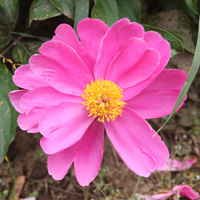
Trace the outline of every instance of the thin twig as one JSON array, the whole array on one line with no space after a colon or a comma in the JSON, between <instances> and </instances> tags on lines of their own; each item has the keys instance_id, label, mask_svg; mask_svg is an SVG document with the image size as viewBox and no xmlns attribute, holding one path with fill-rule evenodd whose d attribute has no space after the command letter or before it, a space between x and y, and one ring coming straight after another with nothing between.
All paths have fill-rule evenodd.
<instances>
[{"instance_id":1,"label":"thin twig","mask_svg":"<svg viewBox=\"0 0 200 200\"><path fill-rule=\"evenodd\" d=\"M96 182L96 181L93 180L93 182L98 190L102 193L102 194L106 199L106 195Z\"/></svg>"},{"instance_id":2,"label":"thin twig","mask_svg":"<svg viewBox=\"0 0 200 200\"><path fill-rule=\"evenodd\" d=\"M7 162L8 162L9 166L9 169L13 179L13 186L12 191L9 197L9 199L14 199L15 194L16 190L16 178L12 167L10 162L7 157L8 156L5 157Z\"/></svg>"},{"instance_id":3,"label":"thin twig","mask_svg":"<svg viewBox=\"0 0 200 200\"><path fill-rule=\"evenodd\" d=\"M135 194L140 183L141 177L140 175L137 180L137 182L135 186L132 194L130 199L134 199L135 198Z\"/></svg>"},{"instance_id":4,"label":"thin twig","mask_svg":"<svg viewBox=\"0 0 200 200\"><path fill-rule=\"evenodd\" d=\"M5 48L7 49L5 49L1 52L0 53L2 55L4 55L7 51L18 43L23 37L24 36L21 36L19 37L13 41L10 45Z\"/></svg>"},{"instance_id":5,"label":"thin twig","mask_svg":"<svg viewBox=\"0 0 200 200\"><path fill-rule=\"evenodd\" d=\"M87 186L86 188L84 188L83 192L84 190L84 200L88 200L89 199L89 195L88 191L89 193L88 188Z\"/></svg>"}]
</instances>

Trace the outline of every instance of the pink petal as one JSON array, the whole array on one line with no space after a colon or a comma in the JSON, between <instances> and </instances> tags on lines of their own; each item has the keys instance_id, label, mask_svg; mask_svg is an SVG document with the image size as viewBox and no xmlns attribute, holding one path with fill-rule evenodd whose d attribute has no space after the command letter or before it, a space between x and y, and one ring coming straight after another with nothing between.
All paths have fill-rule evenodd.
<instances>
[{"instance_id":1,"label":"pink petal","mask_svg":"<svg viewBox=\"0 0 200 200\"><path fill-rule=\"evenodd\" d=\"M103 154L104 132L104 125L98 122L94 122L96 123L92 123L85 133L83 137L76 143L70 147L64 150L54 154L49 155L48 162L48 170L50 175L56 180L62 180L65 175L74 161L75 170L77 178L79 182L82 186L88 184L94 179L98 172L100 167Z\"/></svg>"},{"instance_id":2,"label":"pink petal","mask_svg":"<svg viewBox=\"0 0 200 200\"><path fill-rule=\"evenodd\" d=\"M58 41L50 41L45 43L41 46L40 51L43 55L35 55L30 58L30 62L31 68L38 76L45 80L53 87L57 90L64 93L79 96L83 93L83 89L85 88L86 84L93 80L91 73L87 67L75 51L70 47Z\"/></svg>"},{"instance_id":3,"label":"pink petal","mask_svg":"<svg viewBox=\"0 0 200 200\"><path fill-rule=\"evenodd\" d=\"M163 193L159 193L151 196L153 198L151 199L160 200L165 200L169 198L169 197L173 195L173 199L175 200L178 199L176 200L180 199L178 197L181 195L188 197L190 199L194 200L198 198L199 198L199 194L193 190L190 186L186 185L176 185L176 186L172 188L172 190L167 191Z\"/></svg>"},{"instance_id":4,"label":"pink petal","mask_svg":"<svg viewBox=\"0 0 200 200\"><path fill-rule=\"evenodd\" d=\"M64 42L66 44L74 49L86 64L92 73L93 73L94 64L96 60L97 54L97 50L98 52L100 42L102 38L105 34L109 27L103 22L101 20L95 19L85 18L79 22L77 29L81 41L79 41L77 36L75 32L72 27L66 24L62 24L58 26L55 32L56 34L53 38L52 40L56 40Z\"/></svg>"},{"instance_id":5,"label":"pink petal","mask_svg":"<svg viewBox=\"0 0 200 200\"><path fill-rule=\"evenodd\" d=\"M168 87L172 90L178 90L182 89L183 85L184 84L187 77L187 75L183 70L175 69L164 69L161 74L157 77L156 78L147 89L148 90L152 90L156 88L156 89L161 90L166 89Z\"/></svg>"},{"instance_id":6,"label":"pink petal","mask_svg":"<svg viewBox=\"0 0 200 200\"><path fill-rule=\"evenodd\" d=\"M191 187L187 185L182 185L180 191L181 189L180 193L182 196L186 196L188 198L192 200L198 199L200 197L198 193L194 191ZM175 188L179 186L176 186L172 189L175 190L177 189Z\"/></svg>"},{"instance_id":7,"label":"pink petal","mask_svg":"<svg viewBox=\"0 0 200 200\"><path fill-rule=\"evenodd\" d=\"M115 81L120 75L123 72L131 69L134 65L144 53L146 51L147 47L146 43L140 38L138 38L134 37L127 41L127 42L121 50L116 56L112 62L111 63L108 69L106 79L108 79L112 81ZM136 50L137 48L137 52ZM124 67L121 67L122 66Z\"/></svg>"},{"instance_id":8,"label":"pink petal","mask_svg":"<svg viewBox=\"0 0 200 200\"><path fill-rule=\"evenodd\" d=\"M47 109L41 108L37 108L35 109L34 109L28 112L24 113L20 115L19 116L17 121L19 126L22 130L30 130L27 132L32 133L37 133L39 132L38 127L38 123L40 119L44 114L46 110Z\"/></svg>"},{"instance_id":9,"label":"pink petal","mask_svg":"<svg viewBox=\"0 0 200 200\"><path fill-rule=\"evenodd\" d=\"M90 126L85 133L83 137L80 142L80 145L75 158L74 163L75 170L76 176L78 181L81 186L87 186L97 175L100 168L103 155L104 137L104 124L100 123L95 120Z\"/></svg>"},{"instance_id":10,"label":"pink petal","mask_svg":"<svg viewBox=\"0 0 200 200\"><path fill-rule=\"evenodd\" d=\"M99 52L95 66L94 72L95 76L96 79L100 78L104 78L106 74L106 72L110 63L117 53L122 45L123 44L119 44L120 34L121 30L131 22L127 19L122 19L118 21L108 30L108 31L102 40L100 46ZM119 40L118 41L118 42L115 41Z\"/></svg>"},{"instance_id":11,"label":"pink petal","mask_svg":"<svg viewBox=\"0 0 200 200\"><path fill-rule=\"evenodd\" d=\"M133 22L129 24L122 29L120 33L121 35L121 40L120 42L124 43L129 39L133 37L142 38L143 40L144 36L144 30L143 26L137 23Z\"/></svg>"},{"instance_id":12,"label":"pink petal","mask_svg":"<svg viewBox=\"0 0 200 200\"><path fill-rule=\"evenodd\" d=\"M38 126L38 122L37 124L27 130L27 133L38 133L39 131Z\"/></svg>"},{"instance_id":13,"label":"pink petal","mask_svg":"<svg viewBox=\"0 0 200 200\"><path fill-rule=\"evenodd\" d=\"M22 109L19 103L21 98L22 98L22 96L28 92L30 91L27 90L17 90L10 92L8 96L10 97L10 100L15 109L19 112L22 113L27 111L26 109Z\"/></svg>"},{"instance_id":14,"label":"pink petal","mask_svg":"<svg viewBox=\"0 0 200 200\"><path fill-rule=\"evenodd\" d=\"M161 71L165 68L170 58L171 53L170 46L169 42L163 39L164 40L162 40L154 47L156 51L157 50L158 50L161 56L160 59L160 63L155 72L155 76L159 75Z\"/></svg>"},{"instance_id":15,"label":"pink petal","mask_svg":"<svg viewBox=\"0 0 200 200\"><path fill-rule=\"evenodd\" d=\"M153 48L163 39L161 35L159 33L152 31L148 31L146 32L145 32L144 36L144 40L147 44L148 48Z\"/></svg>"},{"instance_id":16,"label":"pink petal","mask_svg":"<svg viewBox=\"0 0 200 200\"><path fill-rule=\"evenodd\" d=\"M136 194L136 196L138 199L145 200L167 200L172 194L172 192L170 192L166 191L166 192L161 193L150 196L151 195Z\"/></svg>"},{"instance_id":17,"label":"pink petal","mask_svg":"<svg viewBox=\"0 0 200 200\"><path fill-rule=\"evenodd\" d=\"M27 93L21 98L20 103L21 107L24 109L32 109L40 107L43 108L47 108L54 105L57 105L62 102L68 102L81 103L82 99L82 98L75 96L62 93L61 93L53 88L51 87L41 87Z\"/></svg>"},{"instance_id":18,"label":"pink petal","mask_svg":"<svg viewBox=\"0 0 200 200\"><path fill-rule=\"evenodd\" d=\"M54 154L49 155L48 160L48 173L56 180L60 180L64 178L64 177L67 173L74 160L75 155L77 151L77 144L74 145L64 150Z\"/></svg>"},{"instance_id":19,"label":"pink petal","mask_svg":"<svg viewBox=\"0 0 200 200\"><path fill-rule=\"evenodd\" d=\"M57 40L63 42L67 45L74 49L77 52L79 52L79 43L80 43L77 36L76 32L74 30L70 25L66 24L61 24L56 28L55 33L56 35L51 39L53 40Z\"/></svg>"},{"instance_id":20,"label":"pink petal","mask_svg":"<svg viewBox=\"0 0 200 200\"><path fill-rule=\"evenodd\" d=\"M144 30L142 26L140 24L134 23L130 23L129 19L124 18L116 22L107 32L101 42L100 47L98 54L97 60L94 71L96 79L100 78L104 78L106 74L106 72L111 62L114 58L118 52L123 46L126 42L129 39L133 37L138 37L143 38L144 34Z\"/></svg>"},{"instance_id":21,"label":"pink petal","mask_svg":"<svg viewBox=\"0 0 200 200\"><path fill-rule=\"evenodd\" d=\"M115 58L112 62L108 70L106 79L108 79L115 82L122 89L130 87L139 83L150 77L152 75L156 68L159 64L160 56L159 52L152 49L146 49L146 44L142 39L138 38L131 38L124 47Z\"/></svg>"},{"instance_id":22,"label":"pink petal","mask_svg":"<svg viewBox=\"0 0 200 200\"><path fill-rule=\"evenodd\" d=\"M171 90L162 91L156 90L158 91L154 91L143 93L143 92L131 100L127 101L127 106L131 108L139 115L145 119L157 118L165 116L170 114L174 106L180 91L174 90L175 91Z\"/></svg>"},{"instance_id":23,"label":"pink petal","mask_svg":"<svg viewBox=\"0 0 200 200\"><path fill-rule=\"evenodd\" d=\"M88 111L86 111L84 106L82 104L72 103L68 102L70 103L62 103L57 106L54 106L48 109L46 113L40 121L39 128L40 131L43 136L46 136L41 139L41 146L46 154L53 154L71 146L79 140L81 139L87 129L94 119L92 117L88 117Z\"/></svg>"},{"instance_id":24,"label":"pink petal","mask_svg":"<svg viewBox=\"0 0 200 200\"><path fill-rule=\"evenodd\" d=\"M96 61L97 55L99 48L100 43L102 39L109 27L103 22L101 20L97 19L95 19L85 18L79 22L77 28L78 34L80 38L82 45L82 50L79 54L80 56L86 64L92 73L93 73L94 69L94 65Z\"/></svg>"},{"instance_id":25,"label":"pink petal","mask_svg":"<svg viewBox=\"0 0 200 200\"><path fill-rule=\"evenodd\" d=\"M157 170L162 171L182 171L186 169L188 169L197 161L196 157L188 159L187 159L183 161L182 162L175 159L168 159L168 160L165 166L160 169Z\"/></svg>"},{"instance_id":26,"label":"pink petal","mask_svg":"<svg viewBox=\"0 0 200 200\"><path fill-rule=\"evenodd\" d=\"M82 186L88 185L96 176L98 172L100 167L103 154L104 134L104 125L98 122L93 122L87 130L82 138L76 143L70 147L59 152L54 154L49 155L48 162L48 171L51 176L56 180L62 180L65 175L74 161L75 171L77 179Z\"/></svg>"},{"instance_id":27,"label":"pink petal","mask_svg":"<svg viewBox=\"0 0 200 200\"><path fill-rule=\"evenodd\" d=\"M108 136L116 150L119 154L126 165L138 175L148 177L150 173L162 166L164 166L169 155L168 150L164 143L161 140L159 135L157 134L153 137L155 132L145 120L140 117L131 110L125 107L122 114L123 115L112 122L106 122L105 125Z\"/></svg>"},{"instance_id":28,"label":"pink petal","mask_svg":"<svg viewBox=\"0 0 200 200\"><path fill-rule=\"evenodd\" d=\"M139 198L146 200L167 200L171 195L174 200L178 200L180 195L182 196L186 196L189 199L194 200L199 198L199 194L193 190L190 186L186 185L176 185L172 190L164 191L151 196L149 195L145 195L139 194L135 195Z\"/></svg>"},{"instance_id":29,"label":"pink petal","mask_svg":"<svg viewBox=\"0 0 200 200\"><path fill-rule=\"evenodd\" d=\"M30 65L23 65L21 66L15 70L15 75L14 73L13 79L14 83L19 87L30 90L40 87L44 87L49 85L48 84L34 74L32 70L30 69Z\"/></svg>"},{"instance_id":30,"label":"pink petal","mask_svg":"<svg viewBox=\"0 0 200 200\"><path fill-rule=\"evenodd\" d=\"M138 94L145 88L153 82L153 81L159 74L164 68L167 64L168 60L169 62L171 52L170 51L170 44L159 35L158 33L151 31L145 33L144 40L145 40L147 44L147 48L149 48L157 50L160 54L160 63L157 67L153 74L150 78L145 80L146 81L141 82L137 85L133 86L129 88L125 88L123 92L124 97L124 101L132 98Z\"/></svg>"},{"instance_id":31,"label":"pink petal","mask_svg":"<svg viewBox=\"0 0 200 200\"><path fill-rule=\"evenodd\" d=\"M139 84L136 85L128 88L124 88L123 91L123 101L128 101L128 100L133 98L137 95L143 90L150 85L150 84L153 80L154 79L154 75L144 81L139 83Z\"/></svg>"},{"instance_id":32,"label":"pink petal","mask_svg":"<svg viewBox=\"0 0 200 200\"><path fill-rule=\"evenodd\" d=\"M187 77L186 73L184 71L180 70L166 69L167 70L163 70L161 74L145 89L138 95L131 99L127 101L126 102L128 107L129 107L134 110L137 114L146 119L152 118L156 118L165 116L171 113L179 94L184 84Z\"/></svg>"},{"instance_id":33,"label":"pink petal","mask_svg":"<svg viewBox=\"0 0 200 200\"><path fill-rule=\"evenodd\" d=\"M160 60L160 64L155 72L156 76L162 71L167 64L170 58L171 53L170 49L170 45L168 41L164 40L160 34L156 32L152 31L147 31L149 32L145 32L144 39L147 43L148 48L152 48L158 50L161 56Z\"/></svg>"}]
</instances>

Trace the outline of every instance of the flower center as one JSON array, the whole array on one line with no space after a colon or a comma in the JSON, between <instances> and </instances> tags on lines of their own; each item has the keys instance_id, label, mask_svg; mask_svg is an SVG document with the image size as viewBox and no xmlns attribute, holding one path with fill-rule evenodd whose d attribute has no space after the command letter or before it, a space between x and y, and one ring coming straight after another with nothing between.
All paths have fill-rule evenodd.
<instances>
[{"instance_id":1,"label":"flower center","mask_svg":"<svg viewBox=\"0 0 200 200\"><path fill-rule=\"evenodd\" d=\"M94 119L98 117L98 121L104 123L105 118L108 122L111 120L115 120L119 114L121 116L123 110L122 110L126 103L120 100L123 98L122 92L123 90L118 87L115 83L108 80L103 80L103 78L95 81L91 81L91 85L87 84L86 89L84 89L84 94L83 92L82 97L85 101L81 103L86 106L86 110L90 110L90 114L87 116L92 116L93 114Z\"/></svg>"}]
</instances>

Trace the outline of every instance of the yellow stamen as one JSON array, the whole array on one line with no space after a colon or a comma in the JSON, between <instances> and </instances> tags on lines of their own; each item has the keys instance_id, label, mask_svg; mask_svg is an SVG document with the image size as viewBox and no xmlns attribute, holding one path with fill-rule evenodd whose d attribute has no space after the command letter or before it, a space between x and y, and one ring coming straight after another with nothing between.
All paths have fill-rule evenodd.
<instances>
[{"instance_id":1,"label":"yellow stamen","mask_svg":"<svg viewBox=\"0 0 200 200\"><path fill-rule=\"evenodd\" d=\"M105 118L109 123L110 120L114 120L119 116L117 115L121 116L123 110L122 110L126 103L120 100L124 97L123 96L122 94L123 90L118 87L115 83L108 80L103 80L103 78L95 81L91 81L91 85L87 84L86 89L84 89L84 94L83 92L82 97L85 101L81 103L86 106L86 110L90 110L90 114L87 116L92 116L92 114L94 118L98 118L98 121L104 123Z\"/></svg>"}]
</instances>

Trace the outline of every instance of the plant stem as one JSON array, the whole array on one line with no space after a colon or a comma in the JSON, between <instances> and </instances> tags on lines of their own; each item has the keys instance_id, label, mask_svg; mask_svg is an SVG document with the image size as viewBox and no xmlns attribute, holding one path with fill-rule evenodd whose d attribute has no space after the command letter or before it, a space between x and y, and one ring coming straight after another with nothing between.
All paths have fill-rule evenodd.
<instances>
[{"instance_id":1,"label":"plant stem","mask_svg":"<svg viewBox=\"0 0 200 200\"><path fill-rule=\"evenodd\" d=\"M96 182L96 181L93 180L93 182L97 188L102 194L106 199L106 195Z\"/></svg>"},{"instance_id":2,"label":"plant stem","mask_svg":"<svg viewBox=\"0 0 200 200\"><path fill-rule=\"evenodd\" d=\"M137 180L137 182L135 186L132 194L130 199L134 199L135 198L135 194L140 183L141 177L140 175Z\"/></svg>"},{"instance_id":3,"label":"plant stem","mask_svg":"<svg viewBox=\"0 0 200 200\"><path fill-rule=\"evenodd\" d=\"M13 180L13 188L11 193L9 199L14 199L16 188L16 178L12 167L10 162L7 157L6 155L5 158L8 164L10 172L12 176Z\"/></svg>"},{"instance_id":4,"label":"plant stem","mask_svg":"<svg viewBox=\"0 0 200 200\"><path fill-rule=\"evenodd\" d=\"M5 55L6 52L11 48L17 44L23 37L24 36L21 36L19 37L15 40L8 46L7 47L6 49L1 52L0 53L1 55Z\"/></svg>"}]
</instances>

